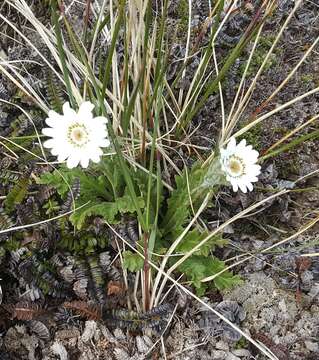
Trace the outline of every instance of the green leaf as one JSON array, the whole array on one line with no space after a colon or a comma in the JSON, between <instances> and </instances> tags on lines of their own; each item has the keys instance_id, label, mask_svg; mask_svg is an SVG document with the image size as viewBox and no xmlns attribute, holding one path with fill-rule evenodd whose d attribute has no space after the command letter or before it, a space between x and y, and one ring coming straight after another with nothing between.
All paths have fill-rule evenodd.
<instances>
[{"instance_id":1,"label":"green leaf","mask_svg":"<svg viewBox=\"0 0 319 360\"><path fill-rule=\"evenodd\" d=\"M201 292L207 288L207 284L201 282L201 280L209 276L211 276L225 269L225 265L224 262L212 257L208 257L201 255L193 255L182 263L178 268L179 271L185 274L187 279L191 281L197 290ZM214 284L218 290L228 288L241 282L240 277L236 275L234 276L230 271L226 271L214 279Z\"/></svg>"},{"instance_id":2,"label":"green leaf","mask_svg":"<svg viewBox=\"0 0 319 360\"><path fill-rule=\"evenodd\" d=\"M138 254L133 253L130 251L124 251L122 255L124 260L123 264L125 268L132 272L134 272L138 271L142 269L144 264L144 259Z\"/></svg>"},{"instance_id":3,"label":"green leaf","mask_svg":"<svg viewBox=\"0 0 319 360\"><path fill-rule=\"evenodd\" d=\"M65 195L66 195L69 190L67 183L66 183L58 172L57 170L56 170L51 173L52 172L47 172L42 175L41 176L37 181L38 184L41 184L53 186L57 191L59 195L63 197Z\"/></svg>"},{"instance_id":4,"label":"green leaf","mask_svg":"<svg viewBox=\"0 0 319 360\"><path fill-rule=\"evenodd\" d=\"M108 181L109 182L108 186L113 192L113 196L116 197L120 196L124 192L125 184L125 180L121 170L120 167L118 159L115 155L111 157L103 158L101 162L99 163L98 167L103 173L105 177Z\"/></svg>"},{"instance_id":5,"label":"green leaf","mask_svg":"<svg viewBox=\"0 0 319 360\"><path fill-rule=\"evenodd\" d=\"M181 175L176 177L176 187L172 192L170 197L167 203L168 207L160 226L164 235L168 235L169 233L179 234L183 231L183 227L191 213L191 204L196 209L203 200L207 193L207 189L202 189L201 186L205 177L207 170L206 168L201 168L199 164L196 164L188 175L188 178L185 169ZM190 202L190 193L192 202Z\"/></svg>"},{"instance_id":6,"label":"green leaf","mask_svg":"<svg viewBox=\"0 0 319 360\"><path fill-rule=\"evenodd\" d=\"M226 289L230 288L234 286L242 283L242 280L239 275L234 275L230 272L226 271L221 275L217 277L214 279L214 283L217 289L220 290Z\"/></svg>"},{"instance_id":7,"label":"green leaf","mask_svg":"<svg viewBox=\"0 0 319 360\"><path fill-rule=\"evenodd\" d=\"M207 232L200 233L196 228L187 234L179 245L176 249L176 253L186 253L190 251L202 241L209 233ZM210 252L214 250L216 246L224 246L227 242L227 240L223 239L221 235L216 235L216 236L207 241L203 245L196 253L196 255L201 255L208 256Z\"/></svg>"},{"instance_id":8,"label":"green leaf","mask_svg":"<svg viewBox=\"0 0 319 360\"><path fill-rule=\"evenodd\" d=\"M116 199L116 203L118 207L118 211L124 214L129 212L130 213L134 213L136 209L135 208L135 204L132 202L131 197L130 195L126 193L125 195L121 197ZM144 199L140 197L137 197L137 201L140 209L144 207L145 206Z\"/></svg>"},{"instance_id":9,"label":"green leaf","mask_svg":"<svg viewBox=\"0 0 319 360\"><path fill-rule=\"evenodd\" d=\"M150 197L149 212L149 217L150 215L149 221L150 223L154 223L156 214L157 203L157 201L159 205L161 204L164 198L162 194L158 195L157 191L158 191L155 178L152 182L151 187ZM147 203L148 187L148 174L143 171L139 170L137 170L133 175L134 179L133 179L135 183L136 183L141 196L144 200L145 204Z\"/></svg>"},{"instance_id":10,"label":"green leaf","mask_svg":"<svg viewBox=\"0 0 319 360\"><path fill-rule=\"evenodd\" d=\"M118 207L116 203L108 202L101 202L103 203L95 204L92 206L89 205L73 213L70 217L71 222L78 228L76 229L81 229L83 226L87 217L92 216L100 216L107 220L107 222L112 224L117 222L115 218L118 212Z\"/></svg>"},{"instance_id":11,"label":"green leaf","mask_svg":"<svg viewBox=\"0 0 319 360\"><path fill-rule=\"evenodd\" d=\"M87 174L82 170L77 168L75 169L69 169L62 167L58 170L54 170L52 173L48 172L42 175L37 181L38 184L44 184L49 185L55 187L59 195L64 198L69 191L69 187L68 184L72 184L75 178L79 178L80 182L80 186L81 192L80 196L83 200L83 202L92 201L96 198L102 198L106 200L111 200L112 198L110 194L107 189L107 184L106 180L104 176L97 176L97 177L93 174Z\"/></svg>"},{"instance_id":12,"label":"green leaf","mask_svg":"<svg viewBox=\"0 0 319 360\"><path fill-rule=\"evenodd\" d=\"M91 203L73 213L70 217L71 222L79 229L83 228L86 219L91 216L100 216L104 218L108 222L111 224L117 223L119 221L115 217L120 213L124 214L127 213L132 213L136 211L135 206L131 200L130 196L126 194L123 197L117 198L115 202L105 202ZM143 198L138 197L138 201L140 208L143 208L144 204ZM76 205L78 206L80 205L77 200ZM83 199L81 200L82 204L84 204Z\"/></svg>"},{"instance_id":13,"label":"green leaf","mask_svg":"<svg viewBox=\"0 0 319 360\"><path fill-rule=\"evenodd\" d=\"M10 213L10 212L14 210L15 206L16 205L21 203L27 194L28 190L29 181L29 177L21 177L11 190L6 197L4 204L5 204L6 211Z\"/></svg>"}]
</instances>

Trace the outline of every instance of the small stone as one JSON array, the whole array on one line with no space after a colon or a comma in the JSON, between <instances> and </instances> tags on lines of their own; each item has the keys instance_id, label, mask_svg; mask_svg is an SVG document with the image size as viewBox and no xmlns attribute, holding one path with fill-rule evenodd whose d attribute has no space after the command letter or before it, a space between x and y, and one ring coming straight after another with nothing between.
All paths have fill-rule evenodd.
<instances>
[{"instance_id":1,"label":"small stone","mask_svg":"<svg viewBox=\"0 0 319 360\"><path fill-rule=\"evenodd\" d=\"M308 350L312 352L317 352L319 351L319 347L318 343L309 341L305 341L305 345Z\"/></svg>"},{"instance_id":2,"label":"small stone","mask_svg":"<svg viewBox=\"0 0 319 360\"><path fill-rule=\"evenodd\" d=\"M287 312L287 307L284 299L282 299L279 303L278 305L279 309L283 312Z\"/></svg>"},{"instance_id":3,"label":"small stone","mask_svg":"<svg viewBox=\"0 0 319 360\"><path fill-rule=\"evenodd\" d=\"M85 324L85 328L83 333L81 337L81 340L85 343L90 341L94 336L95 332L97 328L97 324L95 321L91 320L92 321L86 321Z\"/></svg>"},{"instance_id":4,"label":"small stone","mask_svg":"<svg viewBox=\"0 0 319 360\"><path fill-rule=\"evenodd\" d=\"M215 350L213 351L212 351L211 355L212 355L211 359L214 360L225 360L227 355L227 353L223 351L219 350Z\"/></svg>"},{"instance_id":5,"label":"small stone","mask_svg":"<svg viewBox=\"0 0 319 360\"><path fill-rule=\"evenodd\" d=\"M68 360L68 354L63 344L60 343L56 341L51 347L51 349L55 355L59 356L60 360Z\"/></svg>"},{"instance_id":6,"label":"small stone","mask_svg":"<svg viewBox=\"0 0 319 360\"><path fill-rule=\"evenodd\" d=\"M226 351L228 352L229 350L229 345L224 341L221 340L217 342L215 346L217 348L215 349Z\"/></svg>"},{"instance_id":7,"label":"small stone","mask_svg":"<svg viewBox=\"0 0 319 360\"><path fill-rule=\"evenodd\" d=\"M118 340L125 340L126 338L126 337L122 330L118 328L117 328L113 331L114 337Z\"/></svg>"},{"instance_id":8,"label":"small stone","mask_svg":"<svg viewBox=\"0 0 319 360\"><path fill-rule=\"evenodd\" d=\"M123 349L121 348L115 348L114 351L114 358L117 360L129 360L130 358L129 354Z\"/></svg>"},{"instance_id":9,"label":"small stone","mask_svg":"<svg viewBox=\"0 0 319 360\"><path fill-rule=\"evenodd\" d=\"M225 359L226 360L242 360L240 358L236 356L231 353L228 353Z\"/></svg>"},{"instance_id":10,"label":"small stone","mask_svg":"<svg viewBox=\"0 0 319 360\"><path fill-rule=\"evenodd\" d=\"M80 331L75 327L71 327L70 329L66 330L60 330L55 333L55 339L58 340L65 340L74 338L78 338L80 335Z\"/></svg>"},{"instance_id":11,"label":"small stone","mask_svg":"<svg viewBox=\"0 0 319 360\"><path fill-rule=\"evenodd\" d=\"M238 357L243 358L247 357L248 359L252 356L251 355L250 351L249 351L245 349L237 349L232 351L233 355L237 356Z\"/></svg>"},{"instance_id":12,"label":"small stone","mask_svg":"<svg viewBox=\"0 0 319 360\"><path fill-rule=\"evenodd\" d=\"M308 294L309 297L310 295L311 300L315 299L319 294L319 284L314 284L311 288Z\"/></svg>"},{"instance_id":13,"label":"small stone","mask_svg":"<svg viewBox=\"0 0 319 360\"><path fill-rule=\"evenodd\" d=\"M138 350L139 353L143 354L147 353L152 345L153 345L149 338L147 336L141 337L142 336L137 336L136 339L136 346ZM147 339L149 340L146 340Z\"/></svg>"}]
</instances>

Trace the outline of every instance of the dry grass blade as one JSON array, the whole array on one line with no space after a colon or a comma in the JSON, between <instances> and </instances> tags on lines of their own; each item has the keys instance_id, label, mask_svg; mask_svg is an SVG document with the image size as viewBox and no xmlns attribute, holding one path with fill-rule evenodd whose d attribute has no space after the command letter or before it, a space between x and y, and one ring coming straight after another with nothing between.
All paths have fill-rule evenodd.
<instances>
[{"instance_id":1,"label":"dry grass blade","mask_svg":"<svg viewBox=\"0 0 319 360\"><path fill-rule=\"evenodd\" d=\"M177 281L167 273L163 272L164 277L171 282L185 293L197 301L202 305L212 312L222 320L230 326L237 331L248 341L258 348L263 354L267 356L268 359L275 360L279 359L274 355L271 352L267 347L260 343L256 341L249 335L242 331L238 326L234 324L230 321L224 316L192 292ZM125 243L130 249L139 254L144 259L144 255L133 247L128 241L109 224L105 222L115 235ZM156 271L160 271L159 267L151 261L149 261L150 266L156 270Z\"/></svg>"},{"instance_id":2,"label":"dry grass blade","mask_svg":"<svg viewBox=\"0 0 319 360\"><path fill-rule=\"evenodd\" d=\"M238 106L237 111L233 114L231 119L228 119L228 122L226 130L227 136L225 136L225 141L229 137L232 130L235 126L239 119L240 114L242 114L244 110L247 105L251 95L256 86L258 80L275 48L283 34L283 33L296 11L302 3L302 0L297 0L293 9L289 14L283 25L280 30L272 44L272 45L265 57L251 84L245 94L242 100ZM270 10L272 7L272 3L270 3L269 8ZM242 133L244 133L246 128L242 129Z\"/></svg>"},{"instance_id":3,"label":"dry grass blade","mask_svg":"<svg viewBox=\"0 0 319 360\"><path fill-rule=\"evenodd\" d=\"M0 229L0 234L10 233L10 232L27 229L28 228L36 227L43 224L56 220L71 214L80 209L88 205L90 203L88 202L72 210L48 219L34 223L17 226L12 227L7 229L1 230Z\"/></svg>"},{"instance_id":4,"label":"dry grass blade","mask_svg":"<svg viewBox=\"0 0 319 360\"><path fill-rule=\"evenodd\" d=\"M154 302L155 305L159 303L161 296L167 280L167 274L169 275L181 264L192 255L214 236L223 230L227 226L231 224L237 220L241 218L255 209L259 207L272 199L273 199L289 192L288 190L282 190L250 206L239 213L221 225L215 230L213 231L205 238L190 251L187 253L173 265L170 267L164 275L164 279L162 281ZM153 292L157 290L154 284Z\"/></svg>"},{"instance_id":5,"label":"dry grass blade","mask_svg":"<svg viewBox=\"0 0 319 360\"><path fill-rule=\"evenodd\" d=\"M296 238L310 229L316 224L319 222L319 216L316 217L316 218L310 221L296 232L290 236L286 238L281 240L274 244L258 252L258 254L265 253L269 252L277 247L287 243ZM217 277L219 276L226 271L231 269L241 264L242 264L256 256L257 254L252 254L239 261L238 261L222 270L222 271L211 276L205 278L200 281L203 282L208 282L213 280ZM309 255L301 255L304 256L316 256L316 254L311 254Z\"/></svg>"}]
</instances>

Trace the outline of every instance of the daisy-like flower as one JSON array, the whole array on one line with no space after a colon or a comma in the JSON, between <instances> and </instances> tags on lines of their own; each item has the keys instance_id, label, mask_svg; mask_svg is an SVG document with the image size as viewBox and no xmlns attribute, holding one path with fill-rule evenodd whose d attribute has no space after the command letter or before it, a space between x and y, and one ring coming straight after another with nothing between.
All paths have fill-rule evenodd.
<instances>
[{"instance_id":1,"label":"daisy-like flower","mask_svg":"<svg viewBox=\"0 0 319 360\"><path fill-rule=\"evenodd\" d=\"M222 169L225 173L226 177L226 180L230 182L233 188L233 191L238 191L238 187L242 192L246 193L247 189L252 192L253 188L252 183L258 181L257 177L260 173L261 167L256 164L258 157L259 153L253 149L251 145L246 146L246 141L244 138L237 146L235 138L231 138L226 148L221 148L220 151L221 155L220 160Z\"/></svg>"},{"instance_id":2,"label":"daisy-like flower","mask_svg":"<svg viewBox=\"0 0 319 360\"><path fill-rule=\"evenodd\" d=\"M74 168L80 163L82 167L87 168L90 160L96 163L100 161L100 156L103 154L102 147L108 147L110 144L106 124L108 120L104 117L93 117L92 112L95 106L90 102L83 102L77 112L70 108L69 102L63 105L63 115L59 114L52 110L49 111L46 124L51 127L42 129L43 134L52 138L43 143L43 146L50 149L53 155L58 157L59 162L67 160L67 168Z\"/></svg>"}]
</instances>

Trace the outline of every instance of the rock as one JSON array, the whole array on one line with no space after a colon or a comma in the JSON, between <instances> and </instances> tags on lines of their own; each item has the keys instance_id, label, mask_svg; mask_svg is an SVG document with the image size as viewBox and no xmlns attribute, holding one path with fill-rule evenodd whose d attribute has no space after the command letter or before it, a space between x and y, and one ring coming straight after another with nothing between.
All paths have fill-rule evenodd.
<instances>
[{"instance_id":1,"label":"rock","mask_svg":"<svg viewBox=\"0 0 319 360\"><path fill-rule=\"evenodd\" d=\"M129 355L124 349L120 348L115 348L114 351L114 355L116 360L130 360L130 356Z\"/></svg>"},{"instance_id":2,"label":"rock","mask_svg":"<svg viewBox=\"0 0 319 360\"><path fill-rule=\"evenodd\" d=\"M308 350L312 352L318 352L319 350L319 346L317 342L307 341L305 341L305 345Z\"/></svg>"},{"instance_id":3,"label":"rock","mask_svg":"<svg viewBox=\"0 0 319 360\"><path fill-rule=\"evenodd\" d=\"M78 338L80 335L80 331L75 327L71 327L70 329L57 331L55 334L55 339L58 340L65 340L74 338Z\"/></svg>"},{"instance_id":4,"label":"rock","mask_svg":"<svg viewBox=\"0 0 319 360\"><path fill-rule=\"evenodd\" d=\"M149 337L144 335L143 337L139 336L136 337L136 346L138 350L139 353L143 354L147 353L152 346L153 346L153 342L152 341Z\"/></svg>"},{"instance_id":5,"label":"rock","mask_svg":"<svg viewBox=\"0 0 319 360\"><path fill-rule=\"evenodd\" d=\"M311 288L308 294L308 295L311 299L312 300L316 298L317 296L318 298L319 292L319 284L314 284Z\"/></svg>"},{"instance_id":6,"label":"rock","mask_svg":"<svg viewBox=\"0 0 319 360\"><path fill-rule=\"evenodd\" d=\"M126 337L122 330L118 328L116 328L113 332L115 338L120 341L123 340L125 341L126 339Z\"/></svg>"},{"instance_id":7,"label":"rock","mask_svg":"<svg viewBox=\"0 0 319 360\"><path fill-rule=\"evenodd\" d=\"M68 360L68 354L65 348L62 344L57 341L56 340L52 346L51 345L51 350L52 350L54 354L60 357L60 360Z\"/></svg>"},{"instance_id":8,"label":"rock","mask_svg":"<svg viewBox=\"0 0 319 360\"><path fill-rule=\"evenodd\" d=\"M279 303L278 305L279 309L283 312L287 312L287 307L285 301L285 299L282 299Z\"/></svg>"},{"instance_id":9,"label":"rock","mask_svg":"<svg viewBox=\"0 0 319 360\"><path fill-rule=\"evenodd\" d=\"M242 360L240 358L236 356L231 353L228 353L225 359L226 360Z\"/></svg>"},{"instance_id":10,"label":"rock","mask_svg":"<svg viewBox=\"0 0 319 360\"><path fill-rule=\"evenodd\" d=\"M85 328L83 333L81 337L81 340L86 343L87 342L89 342L94 336L95 332L97 328L97 323L94 321L86 321L85 324Z\"/></svg>"},{"instance_id":11,"label":"rock","mask_svg":"<svg viewBox=\"0 0 319 360\"><path fill-rule=\"evenodd\" d=\"M229 345L224 341L221 340L217 342L215 346L216 348L216 349L220 350L229 351Z\"/></svg>"},{"instance_id":12,"label":"rock","mask_svg":"<svg viewBox=\"0 0 319 360\"><path fill-rule=\"evenodd\" d=\"M246 358L250 359L251 355L250 351L249 351L245 349L235 349L237 350L233 350L232 353L234 355L241 358Z\"/></svg>"},{"instance_id":13,"label":"rock","mask_svg":"<svg viewBox=\"0 0 319 360\"><path fill-rule=\"evenodd\" d=\"M225 360L227 355L227 353L223 351L219 350L214 350L216 351L212 351L211 355L212 355L211 359L214 360Z\"/></svg>"},{"instance_id":14,"label":"rock","mask_svg":"<svg viewBox=\"0 0 319 360\"><path fill-rule=\"evenodd\" d=\"M96 360L96 354L94 354L89 348L87 349L83 352L81 354L79 358L79 360Z\"/></svg>"}]
</instances>

